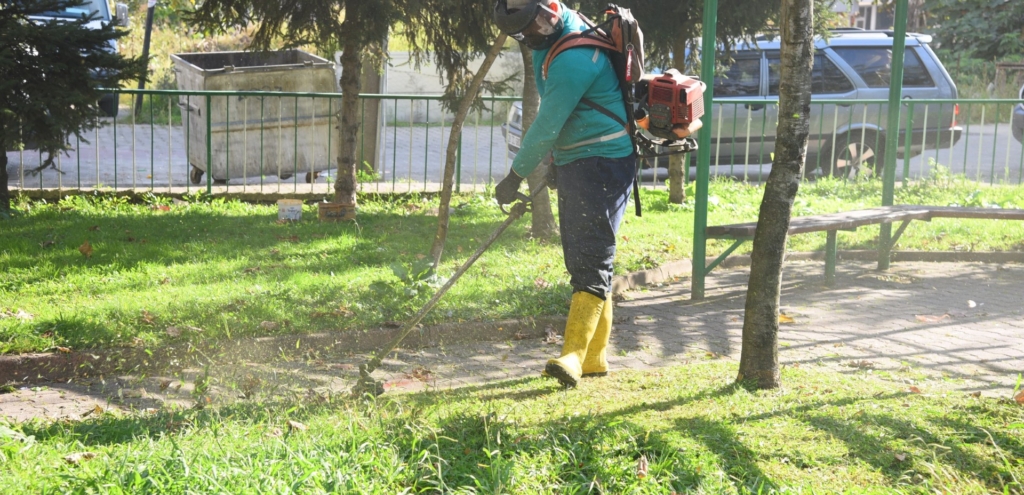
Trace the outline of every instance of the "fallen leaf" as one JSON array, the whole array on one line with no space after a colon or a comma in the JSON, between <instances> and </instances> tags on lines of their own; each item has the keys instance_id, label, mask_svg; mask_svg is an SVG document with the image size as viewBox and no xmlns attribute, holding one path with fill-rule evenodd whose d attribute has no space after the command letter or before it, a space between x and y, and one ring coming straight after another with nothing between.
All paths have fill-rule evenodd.
<instances>
[{"instance_id":1,"label":"fallen leaf","mask_svg":"<svg viewBox=\"0 0 1024 495\"><path fill-rule=\"evenodd\" d=\"M645 478L648 474L648 461L645 455L641 455L638 461L636 472L636 476L641 479Z\"/></svg>"},{"instance_id":2,"label":"fallen leaf","mask_svg":"<svg viewBox=\"0 0 1024 495\"><path fill-rule=\"evenodd\" d=\"M88 228L89 231L96 231L100 230L100 227L97 225L95 225Z\"/></svg>"},{"instance_id":3,"label":"fallen leaf","mask_svg":"<svg viewBox=\"0 0 1024 495\"><path fill-rule=\"evenodd\" d=\"M784 324L795 323L795 319L787 315L780 313L778 319L780 324Z\"/></svg>"},{"instance_id":4,"label":"fallen leaf","mask_svg":"<svg viewBox=\"0 0 1024 495\"><path fill-rule=\"evenodd\" d=\"M171 326L166 328L166 334L170 336L175 338L180 337L182 333L181 329L175 326Z\"/></svg>"},{"instance_id":5,"label":"fallen leaf","mask_svg":"<svg viewBox=\"0 0 1024 495\"><path fill-rule=\"evenodd\" d=\"M930 323L936 323L940 322L945 319L951 316L947 313L940 316L922 315L915 315L915 319L919 322Z\"/></svg>"},{"instance_id":6,"label":"fallen leaf","mask_svg":"<svg viewBox=\"0 0 1024 495\"><path fill-rule=\"evenodd\" d=\"M734 322L738 322L741 321L741 318L737 316L735 316L730 318L730 321Z\"/></svg>"},{"instance_id":7,"label":"fallen leaf","mask_svg":"<svg viewBox=\"0 0 1024 495\"><path fill-rule=\"evenodd\" d=\"M858 361L853 361L846 363L846 366L858 368L863 369L871 369L875 367L875 363L865 360Z\"/></svg>"},{"instance_id":8,"label":"fallen leaf","mask_svg":"<svg viewBox=\"0 0 1024 495\"><path fill-rule=\"evenodd\" d=\"M23 310L19 309L13 315L14 317L21 320L28 321L34 319L34 315Z\"/></svg>"},{"instance_id":9,"label":"fallen leaf","mask_svg":"<svg viewBox=\"0 0 1024 495\"><path fill-rule=\"evenodd\" d=\"M421 260L425 258L426 257L424 254L420 253L415 256L417 260Z\"/></svg>"},{"instance_id":10,"label":"fallen leaf","mask_svg":"<svg viewBox=\"0 0 1024 495\"><path fill-rule=\"evenodd\" d=\"M267 331L272 331L277 329L279 325L275 322L269 321L264 321L259 324L259 329Z\"/></svg>"},{"instance_id":11,"label":"fallen leaf","mask_svg":"<svg viewBox=\"0 0 1024 495\"><path fill-rule=\"evenodd\" d=\"M977 391L973 392L969 395L975 398L980 398L982 394L981 393L980 391Z\"/></svg>"},{"instance_id":12,"label":"fallen leaf","mask_svg":"<svg viewBox=\"0 0 1024 495\"><path fill-rule=\"evenodd\" d=\"M71 352L71 349L67 347L63 347L60 346L56 347L56 348L59 353L63 353L66 354Z\"/></svg>"},{"instance_id":13,"label":"fallen leaf","mask_svg":"<svg viewBox=\"0 0 1024 495\"><path fill-rule=\"evenodd\" d=\"M428 369L421 367L413 369L410 373L406 374L407 377L418 380L424 382L429 382L432 378L432 372Z\"/></svg>"},{"instance_id":14,"label":"fallen leaf","mask_svg":"<svg viewBox=\"0 0 1024 495\"><path fill-rule=\"evenodd\" d=\"M1024 406L1024 390L1020 390L1014 398L1014 401L1019 405L1020 405Z\"/></svg>"},{"instance_id":15,"label":"fallen leaf","mask_svg":"<svg viewBox=\"0 0 1024 495\"><path fill-rule=\"evenodd\" d=\"M459 244L456 248L457 252L461 253L463 250L462 246L460 245Z\"/></svg>"},{"instance_id":16,"label":"fallen leaf","mask_svg":"<svg viewBox=\"0 0 1024 495\"><path fill-rule=\"evenodd\" d=\"M159 386L161 391L165 390L172 384L173 380L167 379L165 379L160 382Z\"/></svg>"},{"instance_id":17,"label":"fallen leaf","mask_svg":"<svg viewBox=\"0 0 1024 495\"><path fill-rule=\"evenodd\" d=\"M170 207L166 205L150 205L150 209L156 211L170 211Z\"/></svg>"},{"instance_id":18,"label":"fallen leaf","mask_svg":"<svg viewBox=\"0 0 1024 495\"><path fill-rule=\"evenodd\" d=\"M536 288L540 289L544 289L549 288L551 284L541 277L537 277L534 281L534 284Z\"/></svg>"},{"instance_id":19,"label":"fallen leaf","mask_svg":"<svg viewBox=\"0 0 1024 495\"><path fill-rule=\"evenodd\" d=\"M51 240L49 240L39 243L40 248L45 248L51 246L55 244L55 241Z\"/></svg>"},{"instance_id":20,"label":"fallen leaf","mask_svg":"<svg viewBox=\"0 0 1024 495\"><path fill-rule=\"evenodd\" d=\"M517 331L513 335L513 339L516 340L523 340L529 337L529 336L525 333Z\"/></svg>"},{"instance_id":21,"label":"fallen leaf","mask_svg":"<svg viewBox=\"0 0 1024 495\"><path fill-rule=\"evenodd\" d=\"M911 386L908 390L912 393L919 394L923 392L916 386Z\"/></svg>"},{"instance_id":22,"label":"fallen leaf","mask_svg":"<svg viewBox=\"0 0 1024 495\"><path fill-rule=\"evenodd\" d=\"M897 461L902 462L906 460L907 454L905 453L896 453L894 456Z\"/></svg>"},{"instance_id":23,"label":"fallen leaf","mask_svg":"<svg viewBox=\"0 0 1024 495\"><path fill-rule=\"evenodd\" d=\"M552 326L548 325L545 329L545 338L543 339L543 343L548 344L557 344L560 340L559 336Z\"/></svg>"},{"instance_id":24,"label":"fallen leaf","mask_svg":"<svg viewBox=\"0 0 1024 495\"><path fill-rule=\"evenodd\" d=\"M283 431L279 428L274 428L267 433L267 436L275 438L283 435Z\"/></svg>"},{"instance_id":25,"label":"fallen leaf","mask_svg":"<svg viewBox=\"0 0 1024 495\"><path fill-rule=\"evenodd\" d=\"M86 240L80 245L78 249L82 255L86 257L86 258L90 258L93 252L93 249L88 240Z\"/></svg>"},{"instance_id":26,"label":"fallen leaf","mask_svg":"<svg viewBox=\"0 0 1024 495\"><path fill-rule=\"evenodd\" d=\"M288 420L287 425L290 431L304 431L308 430L308 427L302 423L292 420Z\"/></svg>"},{"instance_id":27,"label":"fallen leaf","mask_svg":"<svg viewBox=\"0 0 1024 495\"><path fill-rule=\"evenodd\" d=\"M142 309L141 312L141 320L145 323L151 325L155 324L155 317L150 313L146 310Z\"/></svg>"},{"instance_id":28,"label":"fallen leaf","mask_svg":"<svg viewBox=\"0 0 1024 495\"><path fill-rule=\"evenodd\" d=\"M89 460L94 458L98 455L93 452L79 452L68 455L64 457L65 462L71 465L79 465L82 461Z\"/></svg>"},{"instance_id":29,"label":"fallen leaf","mask_svg":"<svg viewBox=\"0 0 1024 495\"><path fill-rule=\"evenodd\" d=\"M105 410L98 404L93 407L95 408L90 409L82 414L81 417L84 418L94 414L98 415L102 414Z\"/></svg>"}]
</instances>

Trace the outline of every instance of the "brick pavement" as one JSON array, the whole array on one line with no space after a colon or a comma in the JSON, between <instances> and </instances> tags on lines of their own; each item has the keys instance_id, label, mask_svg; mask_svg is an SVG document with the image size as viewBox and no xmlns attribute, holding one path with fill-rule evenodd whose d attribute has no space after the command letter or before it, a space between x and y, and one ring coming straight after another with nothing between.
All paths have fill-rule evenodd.
<instances>
[{"instance_id":1,"label":"brick pavement","mask_svg":"<svg viewBox=\"0 0 1024 495\"><path fill-rule=\"evenodd\" d=\"M807 366L847 373L868 370L908 370L936 379L937 386L1007 396L1024 365L1024 265L967 263L895 263L889 272L877 272L870 263L840 262L837 271L837 289L825 290L821 262L790 262L785 266L782 309L795 323L780 326L780 361L786 366ZM609 360L613 369L649 369L711 358L739 360L743 310L748 269L716 270L708 280L707 299L690 302L687 280L625 293L617 305ZM559 345L531 339L476 343L418 350L402 350L390 355L377 375L391 391L443 389L537 376L547 359L558 354ZM191 390L200 370L190 370L178 377L118 377L100 381L57 384L0 395L0 414L18 419L67 417L78 418L97 407L158 408L167 404L191 405ZM345 392L354 381L356 367L366 356L350 355L264 363L244 363L212 367L214 400L224 403L244 395L295 396Z\"/></svg>"}]
</instances>

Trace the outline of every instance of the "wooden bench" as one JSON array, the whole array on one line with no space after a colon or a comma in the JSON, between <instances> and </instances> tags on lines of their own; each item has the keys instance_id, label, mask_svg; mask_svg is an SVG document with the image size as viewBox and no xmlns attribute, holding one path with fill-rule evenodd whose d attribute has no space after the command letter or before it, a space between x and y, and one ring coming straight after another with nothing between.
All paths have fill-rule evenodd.
<instances>
[{"instance_id":1,"label":"wooden bench","mask_svg":"<svg viewBox=\"0 0 1024 495\"><path fill-rule=\"evenodd\" d=\"M827 232L825 255L825 270L826 286L834 286L838 230L854 231L859 227L869 225L902 222L884 249L885 253L889 253L912 220L930 221L934 218L990 219L999 220L1024 220L1024 210L984 208L896 205L869 209L792 218L788 232L789 235L823 231ZM705 273L710 272L744 242L753 239L756 229L756 222L707 227L706 236L710 239L731 239L735 241L728 249L708 266Z\"/></svg>"}]
</instances>

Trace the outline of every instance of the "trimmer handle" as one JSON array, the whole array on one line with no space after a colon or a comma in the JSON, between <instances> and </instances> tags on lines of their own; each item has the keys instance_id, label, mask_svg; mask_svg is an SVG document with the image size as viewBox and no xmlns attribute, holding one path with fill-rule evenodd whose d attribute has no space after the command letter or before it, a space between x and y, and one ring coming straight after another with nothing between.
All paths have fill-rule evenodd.
<instances>
[{"instance_id":1,"label":"trimmer handle","mask_svg":"<svg viewBox=\"0 0 1024 495\"><path fill-rule=\"evenodd\" d=\"M526 195L521 192L516 192L516 199L518 201L513 203L513 212L520 202L525 205L520 215L524 212L528 212L531 211L530 206L532 199ZM501 211L507 215L511 213L511 212L505 209L505 205L500 205Z\"/></svg>"}]
</instances>

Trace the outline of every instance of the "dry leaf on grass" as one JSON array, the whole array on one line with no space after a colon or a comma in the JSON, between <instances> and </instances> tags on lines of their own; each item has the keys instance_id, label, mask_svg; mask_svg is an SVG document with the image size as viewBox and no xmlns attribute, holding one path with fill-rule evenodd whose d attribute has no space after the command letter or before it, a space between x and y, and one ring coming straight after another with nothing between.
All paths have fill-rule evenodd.
<instances>
[{"instance_id":1,"label":"dry leaf on grass","mask_svg":"<svg viewBox=\"0 0 1024 495\"><path fill-rule=\"evenodd\" d=\"M302 423L292 420L288 420L287 425L290 431L304 431L308 430L308 427Z\"/></svg>"},{"instance_id":2,"label":"dry leaf on grass","mask_svg":"<svg viewBox=\"0 0 1024 495\"><path fill-rule=\"evenodd\" d=\"M82 245L80 245L78 249L82 255L86 257L86 258L90 258L93 252L93 248L87 239Z\"/></svg>"},{"instance_id":3,"label":"dry leaf on grass","mask_svg":"<svg viewBox=\"0 0 1024 495\"><path fill-rule=\"evenodd\" d=\"M950 318L950 316L948 313L940 316L924 315L915 315L916 321L926 323L938 323L945 319Z\"/></svg>"},{"instance_id":4,"label":"dry leaf on grass","mask_svg":"<svg viewBox=\"0 0 1024 495\"><path fill-rule=\"evenodd\" d=\"M142 309L140 318L144 324L145 323L152 326L155 322L155 316L150 313L146 310Z\"/></svg>"},{"instance_id":5,"label":"dry leaf on grass","mask_svg":"<svg viewBox=\"0 0 1024 495\"><path fill-rule=\"evenodd\" d=\"M977 391L973 392L969 395L975 398L980 398L982 394L981 393L980 391Z\"/></svg>"},{"instance_id":6,"label":"dry leaf on grass","mask_svg":"<svg viewBox=\"0 0 1024 495\"><path fill-rule=\"evenodd\" d=\"M64 457L65 462L71 465L79 465L82 461L89 460L94 458L98 455L93 452L79 452L77 453L70 454Z\"/></svg>"},{"instance_id":7,"label":"dry leaf on grass","mask_svg":"<svg viewBox=\"0 0 1024 495\"><path fill-rule=\"evenodd\" d=\"M165 390L172 384L173 380L167 379L165 379L160 382L159 386L161 391Z\"/></svg>"},{"instance_id":8,"label":"dry leaf on grass","mask_svg":"<svg viewBox=\"0 0 1024 495\"><path fill-rule=\"evenodd\" d=\"M535 287L539 289L544 289L549 288L551 284L541 277L537 277L536 279L535 277L534 283Z\"/></svg>"},{"instance_id":9,"label":"dry leaf on grass","mask_svg":"<svg viewBox=\"0 0 1024 495\"><path fill-rule=\"evenodd\" d=\"M279 428L273 428L273 429L268 432L267 431L267 436L275 438L283 435L283 431Z\"/></svg>"},{"instance_id":10,"label":"dry leaf on grass","mask_svg":"<svg viewBox=\"0 0 1024 495\"><path fill-rule=\"evenodd\" d=\"M907 453L898 453L894 454L894 456L897 461L901 462L905 461L907 457Z\"/></svg>"},{"instance_id":11,"label":"dry leaf on grass","mask_svg":"<svg viewBox=\"0 0 1024 495\"><path fill-rule=\"evenodd\" d=\"M1024 390L1019 391L1014 398L1014 401L1019 405L1020 405L1024 406Z\"/></svg>"},{"instance_id":12,"label":"dry leaf on grass","mask_svg":"<svg viewBox=\"0 0 1024 495\"><path fill-rule=\"evenodd\" d=\"M60 353L66 354L71 352L71 348L59 346L55 349Z\"/></svg>"},{"instance_id":13,"label":"dry leaf on grass","mask_svg":"<svg viewBox=\"0 0 1024 495\"><path fill-rule=\"evenodd\" d=\"M175 338L179 337L182 333L181 329L175 326L169 326L171 327L167 327L165 331L168 336Z\"/></svg>"},{"instance_id":14,"label":"dry leaf on grass","mask_svg":"<svg viewBox=\"0 0 1024 495\"><path fill-rule=\"evenodd\" d=\"M919 388L915 386L912 386L908 388L909 392L916 394L921 394L922 392Z\"/></svg>"},{"instance_id":15,"label":"dry leaf on grass","mask_svg":"<svg viewBox=\"0 0 1024 495\"><path fill-rule=\"evenodd\" d=\"M865 360L858 361L853 361L846 363L846 366L851 367L863 369L871 369L875 367L875 363Z\"/></svg>"},{"instance_id":16,"label":"dry leaf on grass","mask_svg":"<svg viewBox=\"0 0 1024 495\"><path fill-rule=\"evenodd\" d=\"M641 455L638 461L636 473L636 476L641 479L645 478L648 474L648 461L645 455Z\"/></svg>"},{"instance_id":17,"label":"dry leaf on grass","mask_svg":"<svg viewBox=\"0 0 1024 495\"><path fill-rule=\"evenodd\" d=\"M778 322L781 324L786 324L795 323L795 319L787 315L780 313L778 318Z\"/></svg>"},{"instance_id":18,"label":"dry leaf on grass","mask_svg":"<svg viewBox=\"0 0 1024 495\"><path fill-rule=\"evenodd\" d=\"M278 323L270 321L264 321L259 324L259 329L267 331L271 331L275 330L279 327Z\"/></svg>"}]
</instances>

